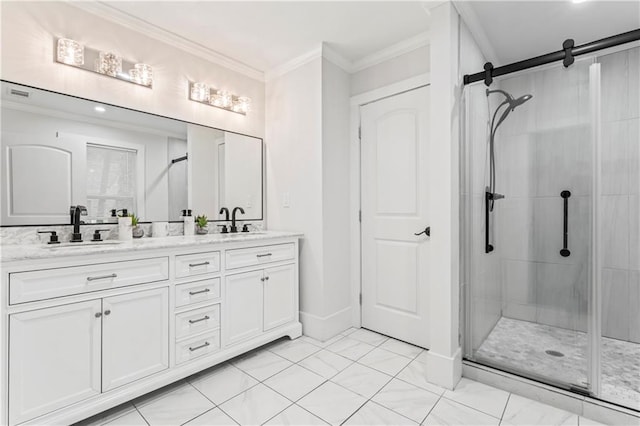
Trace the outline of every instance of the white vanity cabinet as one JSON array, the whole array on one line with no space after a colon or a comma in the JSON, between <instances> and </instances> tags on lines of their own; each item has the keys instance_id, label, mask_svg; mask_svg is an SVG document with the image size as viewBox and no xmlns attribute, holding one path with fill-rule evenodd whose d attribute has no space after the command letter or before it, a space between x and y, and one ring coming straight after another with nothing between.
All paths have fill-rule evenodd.
<instances>
[{"instance_id":1,"label":"white vanity cabinet","mask_svg":"<svg viewBox=\"0 0 640 426\"><path fill-rule=\"evenodd\" d=\"M102 299L102 393L166 369L169 367L169 349L167 344L169 339L168 288L164 287L150 290L130 293Z\"/></svg>"},{"instance_id":2,"label":"white vanity cabinet","mask_svg":"<svg viewBox=\"0 0 640 426\"><path fill-rule=\"evenodd\" d=\"M10 373L10 423L17 423L123 385L168 368L168 290L167 287L25 312L10 316L9 363Z\"/></svg>"},{"instance_id":3,"label":"white vanity cabinet","mask_svg":"<svg viewBox=\"0 0 640 426\"><path fill-rule=\"evenodd\" d=\"M15 314L10 317L9 368L9 424L16 424L101 393L101 319L96 317L102 310L100 300L92 300Z\"/></svg>"},{"instance_id":4,"label":"white vanity cabinet","mask_svg":"<svg viewBox=\"0 0 640 426\"><path fill-rule=\"evenodd\" d=\"M4 362L0 364L0 372L3 378L0 399L0 424L71 424L174 382L284 336L295 338L302 335L298 312L298 235L267 233L251 236L148 239L95 252L96 246L68 249L42 249L37 259L27 257L7 259L9 251L2 250L1 334Z\"/></svg>"},{"instance_id":5,"label":"white vanity cabinet","mask_svg":"<svg viewBox=\"0 0 640 426\"><path fill-rule=\"evenodd\" d=\"M252 270L239 273L230 273L225 277L227 333L225 341L226 345L232 345L279 326L293 321L296 316L297 306L296 300L297 274L297 264L291 263L296 257L294 244L269 245L226 251L226 269L231 270L240 268Z\"/></svg>"}]
</instances>

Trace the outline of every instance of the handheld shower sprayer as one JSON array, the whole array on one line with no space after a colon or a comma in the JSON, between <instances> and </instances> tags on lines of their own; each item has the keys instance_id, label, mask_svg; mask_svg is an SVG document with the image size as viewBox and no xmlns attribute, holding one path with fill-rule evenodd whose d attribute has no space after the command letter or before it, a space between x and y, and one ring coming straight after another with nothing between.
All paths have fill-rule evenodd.
<instances>
[{"instance_id":1,"label":"handheld shower sprayer","mask_svg":"<svg viewBox=\"0 0 640 426\"><path fill-rule=\"evenodd\" d=\"M512 112L519 106L530 100L533 96L530 94L526 94L515 99L511 94L503 90L498 89L492 90L486 89L486 95L488 98L491 93L498 93L503 95L505 99L495 110L491 122L489 146L490 164L490 182L487 192L491 193L490 204L490 211L493 211L494 203L496 199L504 198L504 196L495 193L495 164L494 143L495 135L499 126L504 122L508 115ZM506 106L501 115L496 124L496 118L500 109Z\"/></svg>"}]
</instances>

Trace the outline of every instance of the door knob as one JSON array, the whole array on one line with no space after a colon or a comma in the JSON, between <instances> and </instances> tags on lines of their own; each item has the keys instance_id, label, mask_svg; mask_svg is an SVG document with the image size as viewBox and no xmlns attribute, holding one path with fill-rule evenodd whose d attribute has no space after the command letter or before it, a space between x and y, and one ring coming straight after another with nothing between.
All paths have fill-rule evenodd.
<instances>
[{"instance_id":1,"label":"door knob","mask_svg":"<svg viewBox=\"0 0 640 426\"><path fill-rule=\"evenodd\" d=\"M418 233L414 233L415 236L418 236L422 234L425 234L426 236L430 236L430 226L427 226L423 231Z\"/></svg>"}]
</instances>

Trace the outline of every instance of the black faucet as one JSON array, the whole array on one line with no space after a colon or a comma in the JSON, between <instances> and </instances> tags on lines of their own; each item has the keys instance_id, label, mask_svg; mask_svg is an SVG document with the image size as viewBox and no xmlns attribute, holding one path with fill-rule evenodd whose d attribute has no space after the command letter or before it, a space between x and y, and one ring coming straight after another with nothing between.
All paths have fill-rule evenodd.
<instances>
[{"instance_id":1,"label":"black faucet","mask_svg":"<svg viewBox=\"0 0 640 426\"><path fill-rule=\"evenodd\" d=\"M80 227L81 223L80 217L84 215L85 217L87 214L87 208L84 206L78 205L76 206L71 206L70 209L71 225L73 225L73 230L72 237L70 242L82 242L82 235L80 232Z\"/></svg>"},{"instance_id":2,"label":"black faucet","mask_svg":"<svg viewBox=\"0 0 640 426\"><path fill-rule=\"evenodd\" d=\"M224 207L222 207L219 212L219 214L225 213L225 221L229 221L229 212L228 208Z\"/></svg>"},{"instance_id":3,"label":"black faucet","mask_svg":"<svg viewBox=\"0 0 640 426\"><path fill-rule=\"evenodd\" d=\"M231 233L236 233L238 232L236 224L236 213L238 210L243 214L245 214L245 212L243 208L241 207L235 207L232 212L232 222L230 230Z\"/></svg>"}]
</instances>

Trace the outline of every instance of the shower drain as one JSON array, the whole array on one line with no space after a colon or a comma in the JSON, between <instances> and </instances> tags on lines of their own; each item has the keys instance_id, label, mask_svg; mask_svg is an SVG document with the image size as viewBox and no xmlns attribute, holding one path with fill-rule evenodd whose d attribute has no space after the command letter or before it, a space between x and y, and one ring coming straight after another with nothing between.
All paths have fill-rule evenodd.
<instances>
[{"instance_id":1,"label":"shower drain","mask_svg":"<svg viewBox=\"0 0 640 426\"><path fill-rule=\"evenodd\" d=\"M558 357L564 357L564 354L558 351L552 350L546 350L545 353L551 356Z\"/></svg>"}]
</instances>

